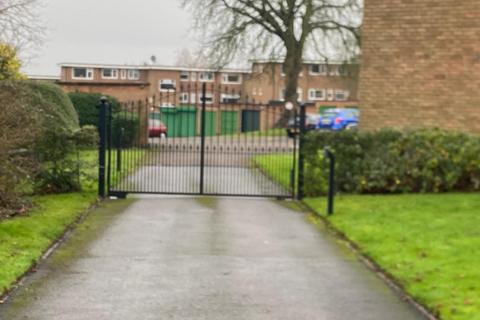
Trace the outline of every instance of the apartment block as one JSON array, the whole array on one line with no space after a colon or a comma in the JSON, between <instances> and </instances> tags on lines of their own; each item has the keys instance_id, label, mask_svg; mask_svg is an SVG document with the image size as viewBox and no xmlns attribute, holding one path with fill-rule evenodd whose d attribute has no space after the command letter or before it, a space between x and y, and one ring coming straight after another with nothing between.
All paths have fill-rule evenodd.
<instances>
[{"instance_id":1,"label":"apartment block","mask_svg":"<svg viewBox=\"0 0 480 320\"><path fill-rule=\"evenodd\" d=\"M207 104L213 104L219 102L234 102L242 97L258 103L271 105L277 104L283 100L285 83L285 77L283 73L283 65L281 61L261 60L251 61L251 69L224 69L220 70L197 68L145 65L138 66L71 63L62 63L59 84L67 91L94 92L106 94L117 97L121 101L135 101L153 97L161 104L171 104L200 103L200 91L203 83L207 83ZM299 100L314 105L317 109L331 107L357 107L357 82L358 66L314 61L306 61L299 82Z\"/></svg>"},{"instance_id":2,"label":"apartment block","mask_svg":"<svg viewBox=\"0 0 480 320\"><path fill-rule=\"evenodd\" d=\"M424 127L434 127L480 133L480 0L444 0L440 1L424 0L407 1L403 0L367 0L365 4L364 21L362 32L362 62L359 85L361 114L360 119L360 127L364 129L374 129L384 127L409 128Z\"/></svg>"}]
</instances>

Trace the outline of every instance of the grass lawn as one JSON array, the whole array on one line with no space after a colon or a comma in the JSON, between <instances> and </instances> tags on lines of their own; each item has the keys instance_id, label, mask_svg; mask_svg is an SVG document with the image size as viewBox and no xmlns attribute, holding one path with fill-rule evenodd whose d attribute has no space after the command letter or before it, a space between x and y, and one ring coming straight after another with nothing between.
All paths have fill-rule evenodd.
<instances>
[{"instance_id":1,"label":"grass lawn","mask_svg":"<svg viewBox=\"0 0 480 320\"><path fill-rule=\"evenodd\" d=\"M271 154L269 155L265 155L255 156L252 161L257 166L268 176L272 179L276 181L282 186L287 189L291 187L290 181L291 177L290 177L293 164L293 158L291 154Z\"/></svg>"},{"instance_id":2,"label":"grass lawn","mask_svg":"<svg viewBox=\"0 0 480 320\"><path fill-rule=\"evenodd\" d=\"M384 270L390 274L418 301L440 315L441 319L460 319L469 320L480 319L480 193L466 194L411 195L353 196L342 196L337 198L335 212L328 220L351 240L357 244L362 252L377 262ZM325 212L325 198L305 199L309 206L321 212Z\"/></svg>"},{"instance_id":3,"label":"grass lawn","mask_svg":"<svg viewBox=\"0 0 480 320\"><path fill-rule=\"evenodd\" d=\"M71 224L97 200L96 180L97 166L97 150L83 151L79 155L82 161L81 173L82 192L41 196L32 197L34 208L25 216L0 221L0 295L4 293L15 281L34 265L51 244L62 235L67 227Z\"/></svg>"},{"instance_id":4,"label":"grass lawn","mask_svg":"<svg viewBox=\"0 0 480 320\"><path fill-rule=\"evenodd\" d=\"M41 196L32 198L36 205L34 209L30 211L28 216L15 218L6 220L0 222L0 295L4 292L38 260L45 251L56 239L62 235L66 228L71 224L89 207L94 203L97 197L95 192L85 192L81 193L76 193L56 195Z\"/></svg>"},{"instance_id":5,"label":"grass lawn","mask_svg":"<svg viewBox=\"0 0 480 320\"><path fill-rule=\"evenodd\" d=\"M480 193L450 193L446 194L374 195L344 195L336 197L335 214L327 218L335 228L345 234L347 238L356 243L362 252L374 260L381 268L394 277L401 286L418 301L439 315L441 319L475 320L480 318ZM287 179L291 164L287 159L277 160L284 156L274 155L256 157L254 161L271 177L283 185L288 184ZM306 203L322 215L326 213L326 198L305 199Z\"/></svg>"}]
</instances>

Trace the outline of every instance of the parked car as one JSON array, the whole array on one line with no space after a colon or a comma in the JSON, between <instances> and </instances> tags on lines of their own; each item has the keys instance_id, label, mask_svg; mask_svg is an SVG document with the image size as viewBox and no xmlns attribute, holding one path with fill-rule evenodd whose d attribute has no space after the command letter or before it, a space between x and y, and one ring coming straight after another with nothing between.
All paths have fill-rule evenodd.
<instances>
[{"instance_id":1,"label":"parked car","mask_svg":"<svg viewBox=\"0 0 480 320\"><path fill-rule=\"evenodd\" d=\"M320 118L316 127L316 129L320 130L325 129L336 131L354 129L358 127L359 112L358 109L350 108L340 108L336 109L329 109L320 115Z\"/></svg>"},{"instance_id":2,"label":"parked car","mask_svg":"<svg viewBox=\"0 0 480 320\"><path fill-rule=\"evenodd\" d=\"M288 124L287 122L286 128L287 136L291 138L299 132L300 117L296 117L296 122L294 118L289 119ZM306 114L306 121L305 126L307 131L314 130L315 130L317 125L320 118L320 114Z\"/></svg>"},{"instance_id":3,"label":"parked car","mask_svg":"<svg viewBox=\"0 0 480 320\"><path fill-rule=\"evenodd\" d=\"M149 136L150 138L157 137L166 138L168 130L166 126L161 120L155 119L149 119Z\"/></svg>"}]
</instances>

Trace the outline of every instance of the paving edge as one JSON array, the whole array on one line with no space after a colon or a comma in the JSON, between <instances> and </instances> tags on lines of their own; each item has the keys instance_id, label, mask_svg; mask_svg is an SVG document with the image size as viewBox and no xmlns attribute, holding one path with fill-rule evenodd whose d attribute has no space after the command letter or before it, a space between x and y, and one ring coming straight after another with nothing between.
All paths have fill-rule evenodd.
<instances>
[{"instance_id":1,"label":"paving edge","mask_svg":"<svg viewBox=\"0 0 480 320\"><path fill-rule=\"evenodd\" d=\"M359 245L353 241L343 232L337 228L325 217L320 214L313 208L303 201L299 201L298 203L302 209L313 214L321 220L328 231L345 242L350 250L352 250L363 264L372 271L383 281L397 294L399 295L402 300L408 303L429 320L440 320L440 318L434 314L434 312L415 300L403 287L396 278L381 267L375 260L363 253Z\"/></svg>"},{"instance_id":2,"label":"paving edge","mask_svg":"<svg viewBox=\"0 0 480 320\"><path fill-rule=\"evenodd\" d=\"M90 214L94 209L98 208L99 204L104 200L98 198L90 204L89 207L78 215L73 222L66 226L64 230L60 236L56 239L52 241L48 248L40 255L36 261L32 262L32 265L9 286L10 287L0 294L0 305L6 303L15 291L20 288L28 276L35 273L39 264L43 261L50 257L57 248L67 240L69 239L71 235L78 225L84 221Z\"/></svg>"}]
</instances>

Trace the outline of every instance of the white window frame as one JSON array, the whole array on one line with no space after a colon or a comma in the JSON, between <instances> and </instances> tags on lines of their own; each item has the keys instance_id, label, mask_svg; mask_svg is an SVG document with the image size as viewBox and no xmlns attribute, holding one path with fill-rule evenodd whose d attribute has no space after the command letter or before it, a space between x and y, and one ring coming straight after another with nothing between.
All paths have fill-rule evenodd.
<instances>
[{"instance_id":1,"label":"white window frame","mask_svg":"<svg viewBox=\"0 0 480 320\"><path fill-rule=\"evenodd\" d=\"M181 71L180 74L180 81L185 81L183 82L190 81L190 72L186 71ZM186 78L181 78L184 76L186 76Z\"/></svg>"},{"instance_id":2,"label":"white window frame","mask_svg":"<svg viewBox=\"0 0 480 320\"><path fill-rule=\"evenodd\" d=\"M223 73L222 76L222 83L225 84L241 84L242 82L242 75L238 73ZM238 78L238 81L230 81L228 80L229 76L233 76L231 75L239 77Z\"/></svg>"},{"instance_id":3,"label":"white window frame","mask_svg":"<svg viewBox=\"0 0 480 320\"><path fill-rule=\"evenodd\" d=\"M197 81L197 73L195 72L191 72L191 81L193 82Z\"/></svg>"},{"instance_id":4,"label":"white window frame","mask_svg":"<svg viewBox=\"0 0 480 320\"><path fill-rule=\"evenodd\" d=\"M302 88L297 88L298 102L302 101L303 99L303 92ZM280 91L280 95L279 100L281 101L285 101L285 95L286 89L284 88L283 87Z\"/></svg>"},{"instance_id":5,"label":"white window frame","mask_svg":"<svg viewBox=\"0 0 480 320\"><path fill-rule=\"evenodd\" d=\"M308 93L308 97L310 101L324 101L326 98L326 90L324 89L319 89L311 88ZM321 92L322 93L322 97L318 97L317 94L317 92Z\"/></svg>"},{"instance_id":6,"label":"white window frame","mask_svg":"<svg viewBox=\"0 0 480 320\"><path fill-rule=\"evenodd\" d=\"M74 67L71 72L72 72L72 79L77 80L93 80L94 78L94 69L92 68ZM77 69L84 69L85 71L85 77L76 77L75 74L75 70L79 70Z\"/></svg>"},{"instance_id":7,"label":"white window frame","mask_svg":"<svg viewBox=\"0 0 480 320\"><path fill-rule=\"evenodd\" d=\"M112 68L103 68L101 71L101 75L102 79L118 79L118 69ZM104 72L107 70L111 70L111 76L106 76Z\"/></svg>"},{"instance_id":8,"label":"white window frame","mask_svg":"<svg viewBox=\"0 0 480 320\"><path fill-rule=\"evenodd\" d=\"M189 103L189 93L187 92L182 92L181 94L180 92L179 98L179 102L183 104Z\"/></svg>"},{"instance_id":9,"label":"white window frame","mask_svg":"<svg viewBox=\"0 0 480 320\"><path fill-rule=\"evenodd\" d=\"M213 104L214 102L214 94L210 92L208 92L205 94L205 98L207 98L205 102L205 104ZM199 103L202 103L202 95L199 95Z\"/></svg>"},{"instance_id":10,"label":"white window frame","mask_svg":"<svg viewBox=\"0 0 480 320\"><path fill-rule=\"evenodd\" d=\"M175 105L171 102L163 102L160 104L160 108L175 108Z\"/></svg>"},{"instance_id":11,"label":"white window frame","mask_svg":"<svg viewBox=\"0 0 480 320\"><path fill-rule=\"evenodd\" d=\"M195 92L191 92L189 96L190 96L190 103L194 104L198 101L196 101L196 96L197 96Z\"/></svg>"},{"instance_id":12,"label":"white window frame","mask_svg":"<svg viewBox=\"0 0 480 320\"><path fill-rule=\"evenodd\" d=\"M127 76L128 80L139 80L140 78L140 70L136 69L128 69Z\"/></svg>"},{"instance_id":13,"label":"white window frame","mask_svg":"<svg viewBox=\"0 0 480 320\"><path fill-rule=\"evenodd\" d=\"M127 79L127 70L125 69L121 69L120 72L120 78L123 80Z\"/></svg>"},{"instance_id":14,"label":"white window frame","mask_svg":"<svg viewBox=\"0 0 480 320\"><path fill-rule=\"evenodd\" d=\"M159 91L162 92L167 92L176 91L176 81L171 79L160 79L159 82ZM172 84L174 87L174 89L164 89L162 88L162 84Z\"/></svg>"},{"instance_id":15,"label":"white window frame","mask_svg":"<svg viewBox=\"0 0 480 320\"><path fill-rule=\"evenodd\" d=\"M215 78L214 72L200 72L198 75L198 80L201 82L214 82ZM205 77L207 74L211 75L211 79L208 79L208 76L207 79Z\"/></svg>"},{"instance_id":16,"label":"white window frame","mask_svg":"<svg viewBox=\"0 0 480 320\"><path fill-rule=\"evenodd\" d=\"M324 64L313 64L309 66L309 74L314 76L327 75L328 71L328 66ZM320 71L318 72L316 72L312 70L314 66L318 66Z\"/></svg>"},{"instance_id":17,"label":"white window frame","mask_svg":"<svg viewBox=\"0 0 480 320\"><path fill-rule=\"evenodd\" d=\"M332 89L327 89L326 92L326 101L334 101L335 99L335 91Z\"/></svg>"},{"instance_id":18,"label":"white window frame","mask_svg":"<svg viewBox=\"0 0 480 320\"><path fill-rule=\"evenodd\" d=\"M344 90L338 89L336 91L335 89L334 97L335 101L348 101L349 99L350 92L348 90ZM344 98L339 99L338 96L339 94L343 94L344 96Z\"/></svg>"},{"instance_id":19,"label":"white window frame","mask_svg":"<svg viewBox=\"0 0 480 320\"><path fill-rule=\"evenodd\" d=\"M238 103L241 97L240 94L221 94L221 95L220 99L221 103ZM224 101L228 99L234 99L239 100L236 102L226 101Z\"/></svg>"}]
</instances>

